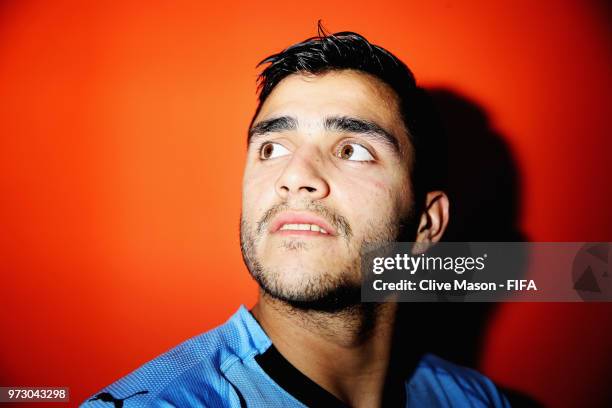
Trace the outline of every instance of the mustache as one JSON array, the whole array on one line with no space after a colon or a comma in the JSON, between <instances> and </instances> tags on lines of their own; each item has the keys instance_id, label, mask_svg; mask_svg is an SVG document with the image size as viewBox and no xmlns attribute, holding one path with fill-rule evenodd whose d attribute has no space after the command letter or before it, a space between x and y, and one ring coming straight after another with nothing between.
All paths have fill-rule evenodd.
<instances>
[{"instance_id":1,"label":"mustache","mask_svg":"<svg viewBox=\"0 0 612 408\"><path fill-rule=\"evenodd\" d=\"M276 215L285 211L309 211L323 218L333 226L339 234L348 239L352 238L353 232L347 219L333 210L317 202L310 202L299 208L292 207L285 203L278 204L268 209L257 223L257 227L256 229L257 235L261 235L269 223Z\"/></svg>"}]
</instances>

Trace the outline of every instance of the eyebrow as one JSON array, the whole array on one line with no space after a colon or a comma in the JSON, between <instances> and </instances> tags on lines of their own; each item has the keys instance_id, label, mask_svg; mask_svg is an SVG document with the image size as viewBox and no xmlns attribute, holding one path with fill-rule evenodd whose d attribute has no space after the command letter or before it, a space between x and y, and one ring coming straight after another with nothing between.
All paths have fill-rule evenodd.
<instances>
[{"instance_id":1,"label":"eyebrow","mask_svg":"<svg viewBox=\"0 0 612 408\"><path fill-rule=\"evenodd\" d=\"M324 128L329 131L335 131L360 134L369 136L393 149L395 153L400 154L400 150L399 143L396 137L375 122L348 116L333 116L325 118L324 123ZM262 135L270 133L292 130L296 130L298 126L298 122L296 118L288 116L283 116L261 121L256 124L249 130L247 143L250 144L253 138Z\"/></svg>"},{"instance_id":2,"label":"eyebrow","mask_svg":"<svg viewBox=\"0 0 612 408\"><path fill-rule=\"evenodd\" d=\"M252 138L256 136L262 135L267 133L278 132L297 129L298 123L296 119L292 117L286 116L279 117L265 120L259 122L250 129L248 133L248 138L247 143L250 143Z\"/></svg>"},{"instance_id":3,"label":"eyebrow","mask_svg":"<svg viewBox=\"0 0 612 408\"><path fill-rule=\"evenodd\" d=\"M334 116L325 119L324 126L326 130L335 131L355 133L373 137L376 141L381 142L392 148L396 153L400 153L399 143L396 137L375 122L346 116Z\"/></svg>"}]
</instances>

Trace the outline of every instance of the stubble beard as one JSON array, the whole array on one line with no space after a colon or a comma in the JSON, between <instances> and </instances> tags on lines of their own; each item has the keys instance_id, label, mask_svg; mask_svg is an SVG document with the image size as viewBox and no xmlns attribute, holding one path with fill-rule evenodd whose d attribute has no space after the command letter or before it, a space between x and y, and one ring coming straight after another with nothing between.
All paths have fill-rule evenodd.
<instances>
[{"instance_id":1,"label":"stubble beard","mask_svg":"<svg viewBox=\"0 0 612 408\"><path fill-rule=\"evenodd\" d=\"M295 309L335 313L358 307L361 303L361 280L360 263L362 251L366 248L395 241L412 228L414 218L411 213L402 219L369 220L367 229L361 242L356 245L350 225L344 217L316 202L312 202L304 209L316 214L327 220L338 232L336 239L342 239L348 248L357 247L356 255L349 259L335 271L324 270L304 276L300 284L289 288L283 284L282 271L264 267L257 254L257 245L266 232L270 220L278 213L289 209L286 204L279 204L269 209L254 226L247 222L241 214L240 239L242 257L251 275L260 287L264 295L288 305ZM305 241L288 239L282 242L283 249L287 251L296 251L296 255L300 257L300 251L308 250Z\"/></svg>"}]
</instances>

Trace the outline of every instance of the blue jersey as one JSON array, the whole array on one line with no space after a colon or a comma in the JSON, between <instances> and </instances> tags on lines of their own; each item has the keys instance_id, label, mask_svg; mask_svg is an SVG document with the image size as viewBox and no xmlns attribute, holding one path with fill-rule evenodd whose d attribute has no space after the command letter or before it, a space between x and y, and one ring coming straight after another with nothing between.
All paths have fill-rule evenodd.
<instances>
[{"instance_id":1,"label":"blue jersey","mask_svg":"<svg viewBox=\"0 0 612 408\"><path fill-rule=\"evenodd\" d=\"M81 406L85 408L104 407L193 407L305 407L305 405L275 382L257 362L256 358L272 347L272 342L255 319L245 307L241 306L237 312L222 326L188 340L144 365L86 400ZM452 364L432 354L425 354L420 360L412 374L405 382L405 399L407 407L509 407L508 402L489 379L474 370Z\"/></svg>"}]
</instances>

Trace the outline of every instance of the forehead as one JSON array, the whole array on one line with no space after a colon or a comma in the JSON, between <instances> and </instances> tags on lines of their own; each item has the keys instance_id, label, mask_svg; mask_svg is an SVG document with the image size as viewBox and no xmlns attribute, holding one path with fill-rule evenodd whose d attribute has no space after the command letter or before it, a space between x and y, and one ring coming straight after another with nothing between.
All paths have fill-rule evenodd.
<instances>
[{"instance_id":1,"label":"forehead","mask_svg":"<svg viewBox=\"0 0 612 408\"><path fill-rule=\"evenodd\" d=\"M296 117L301 125L312 125L320 122L322 117L335 116L351 116L375 122L392 132L399 138L400 134L405 132L399 109L398 96L387 84L375 77L362 72L351 70L340 70L317 75L293 74L285 78L277 84L264 103L255 121L281 116L291 116Z\"/></svg>"}]
</instances>

